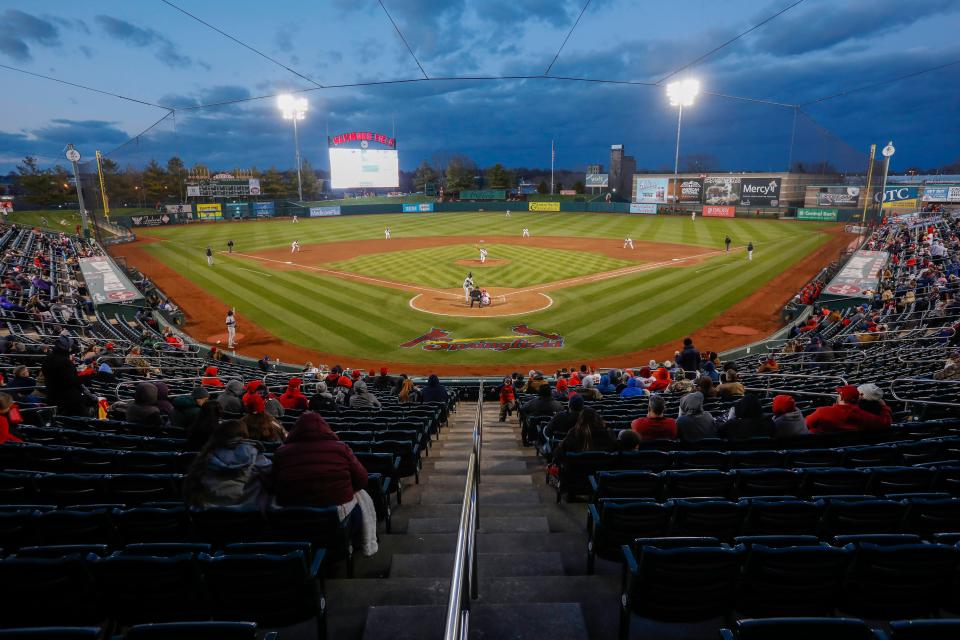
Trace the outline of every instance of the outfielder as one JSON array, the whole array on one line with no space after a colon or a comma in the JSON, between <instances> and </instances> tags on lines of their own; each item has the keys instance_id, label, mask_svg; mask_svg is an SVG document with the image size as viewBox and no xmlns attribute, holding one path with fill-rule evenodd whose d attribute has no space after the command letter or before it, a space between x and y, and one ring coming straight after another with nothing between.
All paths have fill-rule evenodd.
<instances>
[{"instance_id":1,"label":"outfielder","mask_svg":"<svg viewBox=\"0 0 960 640\"><path fill-rule=\"evenodd\" d=\"M752 261L752 256L754 249L752 242L750 242L747 247L748 259L748 261Z\"/></svg>"},{"instance_id":2,"label":"outfielder","mask_svg":"<svg viewBox=\"0 0 960 640\"><path fill-rule=\"evenodd\" d=\"M530 236L530 233L528 228L524 227L522 233L522 237L527 238L531 237Z\"/></svg>"},{"instance_id":3,"label":"outfielder","mask_svg":"<svg viewBox=\"0 0 960 640\"><path fill-rule=\"evenodd\" d=\"M511 217L511 213L509 209L507 210L506 211L505 216L506 218L510 218Z\"/></svg>"},{"instance_id":4,"label":"outfielder","mask_svg":"<svg viewBox=\"0 0 960 640\"><path fill-rule=\"evenodd\" d=\"M695 222L696 216L696 211L695 209L691 211L691 220Z\"/></svg>"},{"instance_id":5,"label":"outfielder","mask_svg":"<svg viewBox=\"0 0 960 640\"><path fill-rule=\"evenodd\" d=\"M464 281L462 286L465 294L465 303L470 303L470 293L473 287L472 272L470 272Z\"/></svg>"},{"instance_id":6,"label":"outfielder","mask_svg":"<svg viewBox=\"0 0 960 640\"><path fill-rule=\"evenodd\" d=\"M729 236L726 236L724 241L726 250L727 253L728 251L729 253L732 240Z\"/></svg>"},{"instance_id":7,"label":"outfielder","mask_svg":"<svg viewBox=\"0 0 960 640\"><path fill-rule=\"evenodd\" d=\"M212 267L214 263L212 250L208 245L205 252L205 253L208 265Z\"/></svg>"},{"instance_id":8,"label":"outfielder","mask_svg":"<svg viewBox=\"0 0 960 640\"><path fill-rule=\"evenodd\" d=\"M228 348L233 349L235 345L236 333L236 319L233 308L227 311L225 322L227 330L228 344Z\"/></svg>"},{"instance_id":9,"label":"outfielder","mask_svg":"<svg viewBox=\"0 0 960 640\"><path fill-rule=\"evenodd\" d=\"M626 237L624 240L623 248L625 249L629 247L632 251L634 248L633 241L631 237Z\"/></svg>"},{"instance_id":10,"label":"outfielder","mask_svg":"<svg viewBox=\"0 0 960 640\"><path fill-rule=\"evenodd\" d=\"M295 213L292 217L292 222L294 223L298 223L298 217Z\"/></svg>"},{"instance_id":11,"label":"outfielder","mask_svg":"<svg viewBox=\"0 0 960 640\"><path fill-rule=\"evenodd\" d=\"M390 228L386 228L384 232L385 236L386 241L387 240L391 239L391 233Z\"/></svg>"}]
</instances>

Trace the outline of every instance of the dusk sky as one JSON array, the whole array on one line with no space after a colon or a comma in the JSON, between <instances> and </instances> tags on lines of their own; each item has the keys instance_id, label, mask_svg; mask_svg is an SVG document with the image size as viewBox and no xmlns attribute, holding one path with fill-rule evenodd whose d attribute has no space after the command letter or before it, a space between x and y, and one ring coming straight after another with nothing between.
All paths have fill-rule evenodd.
<instances>
[{"instance_id":1,"label":"dusk sky","mask_svg":"<svg viewBox=\"0 0 960 640\"><path fill-rule=\"evenodd\" d=\"M202 109L187 107L302 89L311 106L300 130L302 153L316 168L327 169L326 135L358 130L396 134L402 169L412 169L422 160L463 152L483 166L498 162L513 166L549 166L551 138L556 141L558 167L580 170L588 163L608 164L610 143L623 143L642 168L672 167L677 111L667 103L663 87L564 81L546 78L488 81L435 81L348 88L322 88L262 57L159 0L118 1L0 0L0 64L84 85L176 110L141 139L109 155L122 165L179 154L189 166L200 161L214 168L293 166L291 124L282 120L273 98ZM796 109L704 94L684 114L680 155L712 155L721 170L784 170L792 160L831 162L842 169L862 169L869 144L895 140L894 169L937 166L960 158L960 63L895 82L898 77L960 60L960 0L807 0L674 77L698 77L704 91L804 106L793 124ZM171 0L175 4L323 86L424 77L377 0L282 2ZM797 0L678 0L673 2L592 0L549 75L654 83L786 7ZM542 76L583 7L584 0L383 0L428 76ZM6 173L26 154L38 155L43 165L61 161L63 145L71 141L89 158L96 148L109 153L169 112L0 68L3 86L0 114L0 172ZM814 104L820 98L874 83L876 87Z\"/></svg>"}]
</instances>

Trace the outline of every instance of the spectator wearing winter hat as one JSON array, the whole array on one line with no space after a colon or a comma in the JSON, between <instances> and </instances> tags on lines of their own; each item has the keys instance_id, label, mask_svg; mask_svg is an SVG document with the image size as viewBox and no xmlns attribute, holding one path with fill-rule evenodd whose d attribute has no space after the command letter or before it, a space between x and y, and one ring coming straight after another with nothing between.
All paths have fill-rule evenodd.
<instances>
[{"instance_id":1,"label":"spectator wearing winter hat","mask_svg":"<svg viewBox=\"0 0 960 640\"><path fill-rule=\"evenodd\" d=\"M334 397L328 390L326 382L321 381L316 383L316 391L309 401L308 410L318 412L336 410L336 403Z\"/></svg>"},{"instance_id":2,"label":"spectator wearing winter hat","mask_svg":"<svg viewBox=\"0 0 960 640\"><path fill-rule=\"evenodd\" d=\"M695 442L707 438L717 437L717 433L713 417L710 413L703 410L703 395L699 392L693 392L682 397L679 404L679 411L677 421L677 432L680 439L686 442Z\"/></svg>"},{"instance_id":3,"label":"spectator wearing winter hat","mask_svg":"<svg viewBox=\"0 0 960 640\"><path fill-rule=\"evenodd\" d=\"M201 385L208 387L222 387L225 385L218 376L219 368L211 365L205 368L203 377L201 377Z\"/></svg>"},{"instance_id":4,"label":"spectator wearing winter hat","mask_svg":"<svg viewBox=\"0 0 960 640\"><path fill-rule=\"evenodd\" d=\"M125 418L127 422L152 426L161 426L164 422L164 417L157 405L158 392L154 383L145 381L137 384L133 401L126 405Z\"/></svg>"},{"instance_id":5,"label":"spectator wearing winter hat","mask_svg":"<svg viewBox=\"0 0 960 640\"><path fill-rule=\"evenodd\" d=\"M782 394L774 397L772 404L774 432L774 436L778 438L789 438L809 434L803 415L796 405L795 399L789 395Z\"/></svg>"},{"instance_id":6,"label":"spectator wearing winter hat","mask_svg":"<svg viewBox=\"0 0 960 640\"><path fill-rule=\"evenodd\" d=\"M620 392L620 397L624 398L637 397L647 394L643 387L643 381L639 376L629 377L626 387Z\"/></svg>"},{"instance_id":7,"label":"spectator wearing winter hat","mask_svg":"<svg viewBox=\"0 0 960 640\"><path fill-rule=\"evenodd\" d=\"M374 380L371 387L375 390L388 391L392 389L395 383L394 378L388 375L388 368L384 366L380 368L378 376Z\"/></svg>"},{"instance_id":8,"label":"spectator wearing winter hat","mask_svg":"<svg viewBox=\"0 0 960 640\"><path fill-rule=\"evenodd\" d=\"M291 409L299 411L306 410L309 402L305 395L301 392L302 378L294 377L288 381L287 389L279 396L278 400L284 409Z\"/></svg>"},{"instance_id":9,"label":"spectator wearing winter hat","mask_svg":"<svg viewBox=\"0 0 960 640\"><path fill-rule=\"evenodd\" d=\"M655 392L665 391L669 386L672 380L670 370L673 366L671 361L667 360L660 366L655 369L651 374L654 379L647 387L648 391Z\"/></svg>"},{"instance_id":10,"label":"spectator wearing winter hat","mask_svg":"<svg viewBox=\"0 0 960 640\"><path fill-rule=\"evenodd\" d=\"M618 393L615 385L611 382L609 374L604 374L600 376L600 381L596 388L602 395L615 395Z\"/></svg>"},{"instance_id":11,"label":"spectator wearing winter hat","mask_svg":"<svg viewBox=\"0 0 960 640\"><path fill-rule=\"evenodd\" d=\"M273 416L266 412L264 396L254 393L244 395L244 403L245 415L242 420L248 431L250 439L267 442L282 442L286 435L285 431Z\"/></svg>"},{"instance_id":12,"label":"spectator wearing winter hat","mask_svg":"<svg viewBox=\"0 0 960 640\"><path fill-rule=\"evenodd\" d=\"M862 409L858 405L860 398L860 393L857 387L853 385L847 385L837 388L838 398L836 404L819 408L806 418L806 424L811 433L829 433L841 431L851 431L880 430L888 428L892 421L892 414L886 404L882 405L883 415L876 415Z\"/></svg>"},{"instance_id":13,"label":"spectator wearing winter hat","mask_svg":"<svg viewBox=\"0 0 960 640\"><path fill-rule=\"evenodd\" d=\"M71 359L71 352L73 348L73 340L66 336L59 336L55 342L51 351L44 359L41 366L44 379L46 396L49 404L57 406L59 415L74 416L81 416L88 415L93 403L88 400L77 373L77 369Z\"/></svg>"},{"instance_id":14,"label":"spectator wearing winter hat","mask_svg":"<svg viewBox=\"0 0 960 640\"><path fill-rule=\"evenodd\" d=\"M699 370L701 362L701 353L693 344L692 338L688 337L683 340L683 350L676 356L677 365L686 372L690 373L694 373Z\"/></svg>"},{"instance_id":15,"label":"spectator wearing winter hat","mask_svg":"<svg viewBox=\"0 0 960 640\"><path fill-rule=\"evenodd\" d=\"M883 392L877 384L870 383L858 385L858 390L860 394L860 399L858 405L861 409L874 415L881 416L885 415L885 404L883 400ZM889 413L889 408L886 412Z\"/></svg>"},{"instance_id":16,"label":"spectator wearing winter hat","mask_svg":"<svg viewBox=\"0 0 960 640\"><path fill-rule=\"evenodd\" d=\"M596 383L593 374L588 374L582 377L580 394L584 399L597 400L602 400L603 396L596 388Z\"/></svg>"},{"instance_id":17,"label":"spectator wearing winter hat","mask_svg":"<svg viewBox=\"0 0 960 640\"><path fill-rule=\"evenodd\" d=\"M649 398L647 415L633 420L631 424L631 430L637 433L641 440L666 439L677 439L677 424L674 418L664 417L665 401L660 395L653 395Z\"/></svg>"},{"instance_id":18,"label":"spectator wearing winter hat","mask_svg":"<svg viewBox=\"0 0 960 640\"><path fill-rule=\"evenodd\" d=\"M563 377L558 377L556 381L556 385L552 392L554 398L562 403L567 401L569 396L568 389L569 382L567 378Z\"/></svg>"},{"instance_id":19,"label":"spectator wearing winter hat","mask_svg":"<svg viewBox=\"0 0 960 640\"><path fill-rule=\"evenodd\" d=\"M352 394L349 401L349 407L356 409L380 410L381 406L380 400L368 390L366 382L358 379L353 385L352 390Z\"/></svg>"},{"instance_id":20,"label":"spectator wearing winter hat","mask_svg":"<svg viewBox=\"0 0 960 640\"><path fill-rule=\"evenodd\" d=\"M209 393L203 386L193 388L190 394L186 394L174 396L171 401L175 410L175 416L173 424L176 426L186 426L192 424L203 407L209 400Z\"/></svg>"}]
</instances>

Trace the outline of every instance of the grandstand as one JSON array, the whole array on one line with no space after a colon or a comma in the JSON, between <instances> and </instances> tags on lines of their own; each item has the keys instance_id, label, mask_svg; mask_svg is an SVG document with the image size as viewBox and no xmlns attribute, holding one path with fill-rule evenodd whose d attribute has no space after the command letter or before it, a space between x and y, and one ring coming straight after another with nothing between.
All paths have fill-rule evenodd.
<instances>
[{"instance_id":1,"label":"grandstand","mask_svg":"<svg viewBox=\"0 0 960 640\"><path fill-rule=\"evenodd\" d=\"M820 310L821 283L804 289L797 323L747 355L696 356L697 373L670 362L624 363L621 369L513 376L517 389L504 391L502 379L453 378L417 384L427 402L409 402L401 379L386 372L286 370L208 351L172 332L156 297L130 293L123 305L95 300L95 285L84 278L83 260L110 260L95 242L18 226L2 228L4 294L1 372L17 410L3 414L7 439L0 447L0 583L5 604L3 627L72 627L33 637L182 637L188 627L207 637L252 637L270 630L285 638L449 638L469 628L470 637L718 637L864 637L873 632L895 638L955 637L960 621L960 394L958 390L960 220L955 213L935 212L892 218L864 238L862 248L892 256L867 300L855 296ZM376 553L335 506L285 498L280 467L294 454L312 410L318 411L366 472ZM243 425L270 421L266 404L276 400L278 430L251 447L279 473L263 483L264 502L251 503L234 493L197 494L197 459L206 460L194 397L224 408L215 431L246 413ZM678 439L623 438L659 397L669 418L682 414L696 378L711 429L695 438L681 425ZM574 394L603 420L586 446L568 414L553 415ZM785 395L814 433L785 435L768 419ZM869 385L844 422L811 419L858 385ZM732 438L746 396L758 399L761 412L747 437ZM873 403L883 428L858 429L856 417ZM497 415L512 396L523 409L501 422ZM736 371L716 394L710 373ZM535 404L543 384L560 403ZM619 394L631 377L640 394ZM142 397L144 382L162 393Z\"/></svg>"}]
</instances>

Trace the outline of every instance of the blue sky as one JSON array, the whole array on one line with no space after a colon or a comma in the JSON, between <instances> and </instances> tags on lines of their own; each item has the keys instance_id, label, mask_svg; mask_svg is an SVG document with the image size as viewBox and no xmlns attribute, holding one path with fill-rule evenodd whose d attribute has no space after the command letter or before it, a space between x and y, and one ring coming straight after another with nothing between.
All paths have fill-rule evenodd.
<instances>
[{"instance_id":1,"label":"blue sky","mask_svg":"<svg viewBox=\"0 0 960 640\"><path fill-rule=\"evenodd\" d=\"M685 111L681 155L711 155L723 169L783 170L790 160L828 160L842 168L863 166L868 145L894 139L898 150L892 167L940 165L960 156L960 64L895 83L888 79L960 59L960 2L953 0L807 0L681 74L699 78L705 91L800 105L855 87L883 82L878 88L806 106L794 125L794 109L706 95ZM271 99L193 111L184 107L316 87L157 0L70 2L55 0L1 0L0 63L171 107L176 114L110 156L122 164L179 154L189 165L202 161L216 168L292 166L292 133ZM557 140L557 165L576 170L591 162L608 163L610 143L624 143L642 168L672 167L676 118L660 87L529 79L508 81L432 82L315 90L304 94L311 105L300 136L303 154L318 168L326 168L326 135L354 129L396 133L402 168L410 169L422 160L466 153L482 165L548 166L551 139ZM174 0L178 5L324 86L423 77L376 0L280 2ZM593 0L550 73L554 76L654 82L790 4L796 0L677 0L673 2ZM582 0L383 0L429 76L542 75L584 4ZM164 109L116 99L0 68L4 96L0 119L0 171L6 172L27 152L54 163L68 141L87 154L114 149L164 116Z\"/></svg>"}]
</instances>

